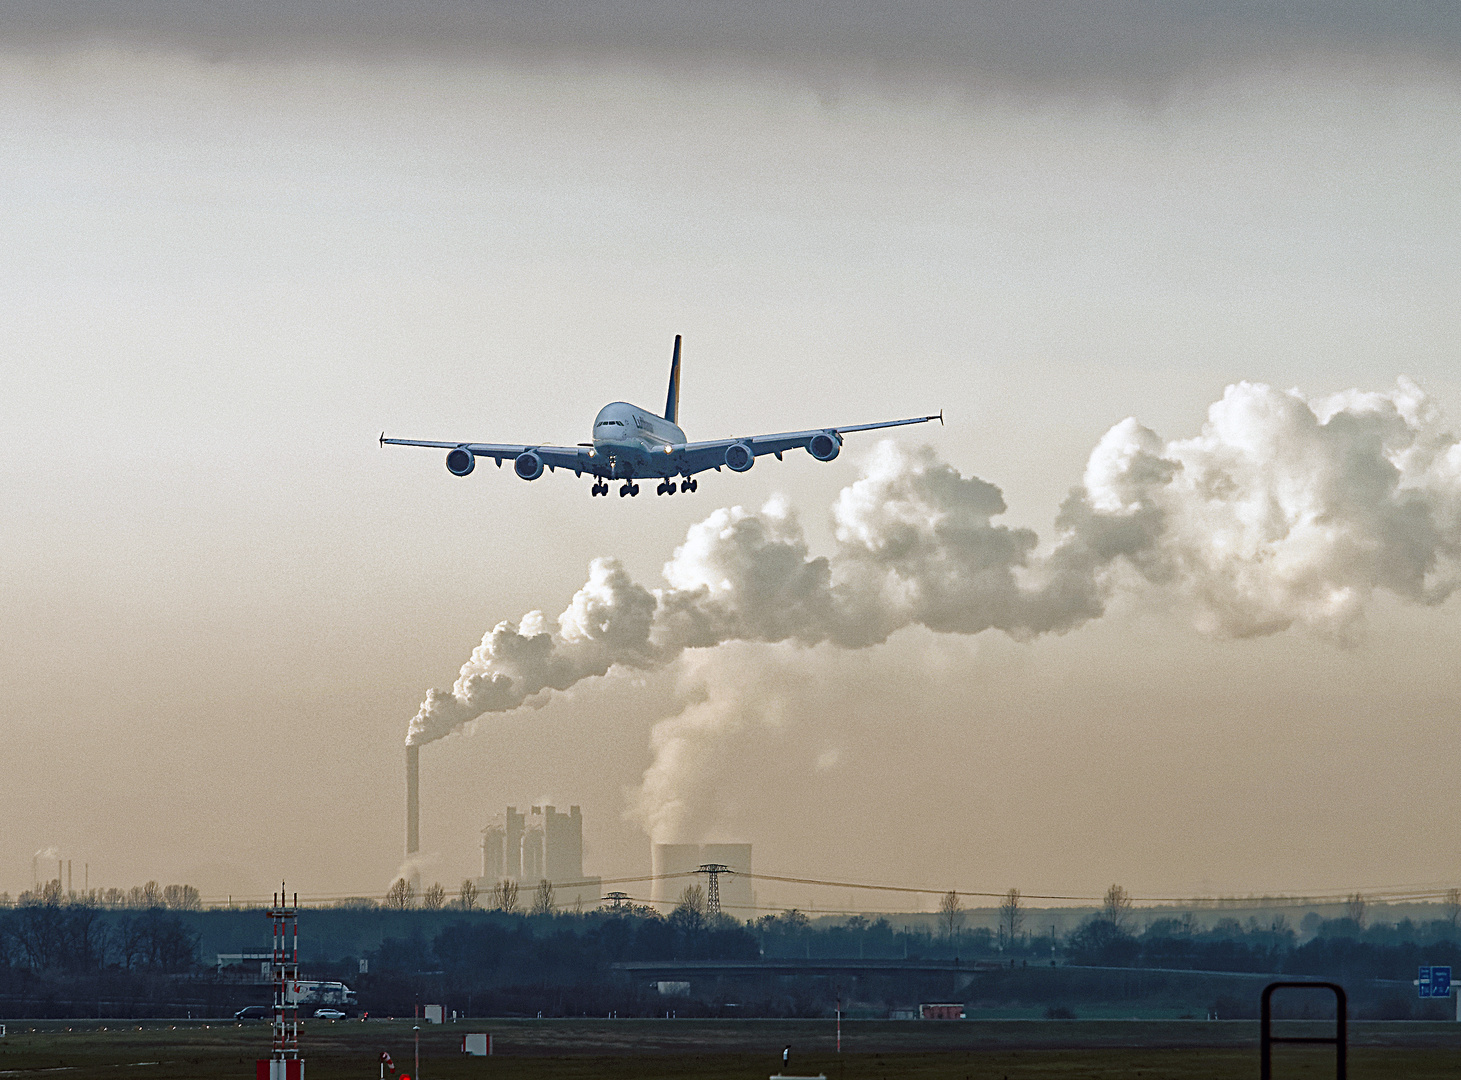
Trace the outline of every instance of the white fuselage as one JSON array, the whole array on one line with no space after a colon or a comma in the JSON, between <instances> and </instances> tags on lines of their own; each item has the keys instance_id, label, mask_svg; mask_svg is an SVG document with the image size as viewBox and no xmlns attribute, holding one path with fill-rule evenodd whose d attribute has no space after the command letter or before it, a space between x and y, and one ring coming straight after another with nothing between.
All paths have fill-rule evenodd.
<instances>
[{"instance_id":1,"label":"white fuselage","mask_svg":"<svg viewBox=\"0 0 1461 1080\"><path fill-rule=\"evenodd\" d=\"M608 459L612 477L635 476L668 476L677 474L676 455L666 450L686 443L684 432L675 424L636 405L616 401L604 407L596 416L593 429L594 456Z\"/></svg>"}]
</instances>

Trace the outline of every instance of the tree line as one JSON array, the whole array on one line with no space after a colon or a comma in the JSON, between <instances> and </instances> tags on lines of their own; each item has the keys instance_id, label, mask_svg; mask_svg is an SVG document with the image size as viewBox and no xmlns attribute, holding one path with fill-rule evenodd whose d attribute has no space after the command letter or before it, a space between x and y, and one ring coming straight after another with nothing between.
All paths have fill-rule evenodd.
<instances>
[{"instance_id":1,"label":"tree line","mask_svg":"<svg viewBox=\"0 0 1461 1080\"><path fill-rule=\"evenodd\" d=\"M125 889L112 887L87 890L65 890L59 878L52 880L20 893L14 900L8 893L0 893L0 908L43 906L69 904L104 909L168 909L182 911L203 910L201 894L195 886L184 884L161 885L155 881Z\"/></svg>"},{"instance_id":2,"label":"tree line","mask_svg":"<svg viewBox=\"0 0 1461 1080\"><path fill-rule=\"evenodd\" d=\"M198 935L187 927L178 916L159 907L133 914L123 915L83 903L29 904L0 913L0 972L13 972L82 974L109 971L179 973L194 970L199 962Z\"/></svg>"}]
</instances>

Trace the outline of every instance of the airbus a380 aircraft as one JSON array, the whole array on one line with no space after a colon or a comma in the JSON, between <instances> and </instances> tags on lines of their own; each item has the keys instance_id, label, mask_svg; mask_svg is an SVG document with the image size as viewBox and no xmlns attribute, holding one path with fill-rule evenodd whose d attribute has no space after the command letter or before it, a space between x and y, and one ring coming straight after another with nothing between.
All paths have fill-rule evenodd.
<instances>
[{"instance_id":1,"label":"airbus a380 aircraft","mask_svg":"<svg viewBox=\"0 0 1461 1080\"><path fill-rule=\"evenodd\" d=\"M601 409L594 421L593 442L573 447L387 439L382 432L380 443L446 449L446 467L453 475L466 476L474 470L477 457L491 457L500 468L504 459L513 458L516 475L529 482L559 467L595 477L592 495L608 495L611 480L621 480L620 497L639 494L638 479L658 478L658 495L697 490L694 473L725 467L735 472L749 471L758 455L773 454L780 460L784 451L803 447L819 461L831 461L839 455L844 433L902 426L944 419L941 414L875 423L691 443L677 424L681 365L681 336L675 338L666 408L663 418L630 403L614 402Z\"/></svg>"}]
</instances>

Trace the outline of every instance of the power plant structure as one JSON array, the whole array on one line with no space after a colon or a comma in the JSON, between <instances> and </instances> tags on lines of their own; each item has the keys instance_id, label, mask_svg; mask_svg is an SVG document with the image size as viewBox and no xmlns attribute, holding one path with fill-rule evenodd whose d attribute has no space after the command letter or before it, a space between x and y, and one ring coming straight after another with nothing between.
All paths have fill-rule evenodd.
<instances>
[{"instance_id":1,"label":"power plant structure","mask_svg":"<svg viewBox=\"0 0 1461 1080\"><path fill-rule=\"evenodd\" d=\"M601 878L583 875L582 813L579 805L571 806L567 814L559 813L553 805L532 806L528 815L510 806L482 831L482 876L476 880L480 895L487 899L495 886L506 880L519 884L519 906L527 907L540 880L552 883L555 908L593 908L600 900ZM420 853L420 746L409 743L406 748L405 852L408 863ZM411 883L419 890L419 880Z\"/></svg>"},{"instance_id":2,"label":"power plant structure","mask_svg":"<svg viewBox=\"0 0 1461 1080\"><path fill-rule=\"evenodd\" d=\"M752 885L752 845L748 843L708 843L704 844L653 844L651 852L652 900L661 906L674 906L686 887L701 883L701 866L720 865L728 869L716 872L720 908L727 915L742 921L755 916L755 895Z\"/></svg>"},{"instance_id":3,"label":"power plant structure","mask_svg":"<svg viewBox=\"0 0 1461 1080\"><path fill-rule=\"evenodd\" d=\"M520 902L524 906L539 882L545 880L553 884L555 906L589 908L596 906L601 898L599 877L586 877L583 872L582 812L578 805L571 806L568 813L559 813L553 805L530 806L526 815L513 806L508 807L482 830L482 875L478 880L478 890L486 895L496 885L506 880L518 883Z\"/></svg>"},{"instance_id":4,"label":"power plant structure","mask_svg":"<svg viewBox=\"0 0 1461 1080\"><path fill-rule=\"evenodd\" d=\"M408 858L419 854L419 745L411 744L406 746L406 830L405 853Z\"/></svg>"},{"instance_id":5,"label":"power plant structure","mask_svg":"<svg viewBox=\"0 0 1461 1080\"><path fill-rule=\"evenodd\" d=\"M490 896L494 887L507 880L519 885L519 906L527 907L540 880L552 883L555 907L589 909L601 901L601 878L583 874L582 808L574 804L565 815L551 805L531 806L525 815L510 805L481 831L481 876L475 881L484 899ZM724 866L716 883L720 908L733 918L746 919L755 915L755 895L752 885L752 845L748 843L711 843L703 844L652 844L650 901L665 908L676 904L685 888L698 882L702 865ZM419 745L406 746L406 790L405 851L408 861L420 852Z\"/></svg>"}]
</instances>

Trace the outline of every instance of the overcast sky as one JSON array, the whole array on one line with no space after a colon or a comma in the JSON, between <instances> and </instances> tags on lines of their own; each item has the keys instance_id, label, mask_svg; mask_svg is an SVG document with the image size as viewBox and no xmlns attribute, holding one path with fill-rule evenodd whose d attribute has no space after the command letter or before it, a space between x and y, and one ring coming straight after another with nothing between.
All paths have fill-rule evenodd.
<instances>
[{"instance_id":1,"label":"overcast sky","mask_svg":"<svg viewBox=\"0 0 1461 1080\"><path fill-rule=\"evenodd\" d=\"M607 400L660 405L674 333L686 339L681 421L693 439L945 411L948 423L899 437L1002 489L1009 523L1051 540L1058 508L1107 430L1131 415L1169 441L1198 435L1211 404L1242 379L1317 396L1414 380L1446 416L1460 419L1461 23L1453 5L1069 4L777 5L535 5L102 3L7 6L0 10L0 703L8 780L0 794L0 891L29 888L34 852L54 847L99 885L188 880L211 896L265 892L282 876L309 894L380 892L401 865L402 741L425 690L449 685L486 629L531 610L563 611L596 556L614 556L651 588L691 525L721 506L760 507L779 492L819 551L833 544L830 509L877 441L856 435L829 466L799 454L704 478L695 496L601 500L563 474L528 484L490 466L452 478L436 452L377 447L377 436L577 443ZM422 750L424 872L452 885L478 871L477 832L505 804L582 804L589 871L611 877L648 872L648 840L637 800L655 727L706 701L734 716L696 793L690 839L750 841L765 873L1037 893L1098 893L1115 880L1141 896L1456 883L1461 827L1443 809L1459 761L1461 602L1411 603L1379 590L1346 640L1305 626L1236 641L1206 632L1182 604L1118 591L1102 619L1033 641L908 629L867 650L743 643L692 652L662 670L586 681L542 707L498 716ZM769 901L843 907L848 895L767 889Z\"/></svg>"}]
</instances>

